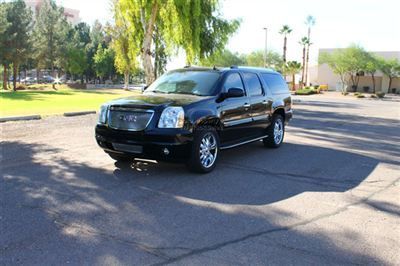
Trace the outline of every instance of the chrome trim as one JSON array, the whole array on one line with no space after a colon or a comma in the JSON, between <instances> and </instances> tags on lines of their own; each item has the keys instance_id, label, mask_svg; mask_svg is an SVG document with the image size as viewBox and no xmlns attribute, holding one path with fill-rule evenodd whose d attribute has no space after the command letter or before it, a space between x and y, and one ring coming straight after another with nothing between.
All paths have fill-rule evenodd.
<instances>
[{"instance_id":1,"label":"chrome trim","mask_svg":"<svg viewBox=\"0 0 400 266\"><path fill-rule=\"evenodd\" d=\"M223 122L224 126L228 127L237 125L247 123L252 122L252 118L250 117L248 118L244 118L236 120L226 121L228 122Z\"/></svg>"},{"instance_id":2,"label":"chrome trim","mask_svg":"<svg viewBox=\"0 0 400 266\"><path fill-rule=\"evenodd\" d=\"M264 115L260 115L254 116L252 117L254 121L264 120L268 120L269 118L270 117L266 114L262 114Z\"/></svg>"},{"instance_id":3,"label":"chrome trim","mask_svg":"<svg viewBox=\"0 0 400 266\"><path fill-rule=\"evenodd\" d=\"M107 109L111 110L120 111L128 111L145 112L154 113L154 110L148 109L143 109L132 107L123 107L115 106L111 106Z\"/></svg>"},{"instance_id":4,"label":"chrome trim","mask_svg":"<svg viewBox=\"0 0 400 266\"><path fill-rule=\"evenodd\" d=\"M125 131L136 132L142 131L146 129L152 120L154 116L154 110L150 110L134 108L124 107L120 107L110 106L108 109L107 119L106 126L112 129ZM112 110L119 111L126 111L143 112L152 113L150 118L149 119L149 120L143 129L138 130L132 129L123 129L110 126L109 120L110 122L110 115Z\"/></svg>"},{"instance_id":5,"label":"chrome trim","mask_svg":"<svg viewBox=\"0 0 400 266\"><path fill-rule=\"evenodd\" d=\"M264 139L264 138L268 137L268 135L264 135L264 136L249 140L235 144L234 144L227 146L221 146L220 149L223 150L229 149L232 148L246 144L260 140Z\"/></svg>"}]
</instances>

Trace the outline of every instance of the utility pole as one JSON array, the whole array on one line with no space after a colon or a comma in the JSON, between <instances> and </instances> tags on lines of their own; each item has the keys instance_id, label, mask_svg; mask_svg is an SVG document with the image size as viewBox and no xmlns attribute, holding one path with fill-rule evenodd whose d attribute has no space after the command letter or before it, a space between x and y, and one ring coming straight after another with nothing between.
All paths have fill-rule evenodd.
<instances>
[{"instance_id":1,"label":"utility pole","mask_svg":"<svg viewBox=\"0 0 400 266\"><path fill-rule=\"evenodd\" d=\"M265 30L265 50L264 54L265 52L264 57L264 67L267 67L267 51L268 53L267 46L267 39L268 41L267 36L267 29L266 27L262 28Z\"/></svg>"}]
</instances>

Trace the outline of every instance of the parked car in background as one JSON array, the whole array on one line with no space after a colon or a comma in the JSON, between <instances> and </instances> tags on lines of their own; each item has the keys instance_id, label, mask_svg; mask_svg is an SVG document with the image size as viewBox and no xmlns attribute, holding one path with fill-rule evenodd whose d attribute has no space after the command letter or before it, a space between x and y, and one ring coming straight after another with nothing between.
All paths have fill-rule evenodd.
<instances>
[{"instance_id":1,"label":"parked car in background","mask_svg":"<svg viewBox=\"0 0 400 266\"><path fill-rule=\"evenodd\" d=\"M32 77L27 77L23 79L21 79L21 83L26 84L33 84L37 82L37 79Z\"/></svg>"},{"instance_id":2,"label":"parked car in background","mask_svg":"<svg viewBox=\"0 0 400 266\"><path fill-rule=\"evenodd\" d=\"M214 168L221 150L232 148L240 145L262 140L266 147L278 148L283 142L285 130L285 125L292 117L292 102L288 87L280 74L274 71L262 68L243 68L234 67L221 69L199 68L190 67L172 71L165 74L148 87L142 95L112 101L103 105L100 110L98 123L96 127L95 136L100 147L114 159L118 161L128 161L138 158L185 162L191 170L203 173L211 172Z\"/></svg>"},{"instance_id":3,"label":"parked car in background","mask_svg":"<svg viewBox=\"0 0 400 266\"><path fill-rule=\"evenodd\" d=\"M39 82L42 83L53 83L55 79L51 76L47 75L44 75L43 77L39 79Z\"/></svg>"}]
</instances>

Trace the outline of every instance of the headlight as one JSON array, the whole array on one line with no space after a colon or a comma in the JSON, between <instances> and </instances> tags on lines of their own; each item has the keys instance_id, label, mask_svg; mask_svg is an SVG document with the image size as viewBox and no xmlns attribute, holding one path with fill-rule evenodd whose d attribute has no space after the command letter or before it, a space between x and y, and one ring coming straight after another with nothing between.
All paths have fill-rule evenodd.
<instances>
[{"instance_id":1,"label":"headlight","mask_svg":"<svg viewBox=\"0 0 400 266\"><path fill-rule=\"evenodd\" d=\"M106 124L107 120L108 109L108 105L102 105L100 108L98 122L100 124Z\"/></svg>"},{"instance_id":2,"label":"headlight","mask_svg":"<svg viewBox=\"0 0 400 266\"><path fill-rule=\"evenodd\" d=\"M163 110L163 111L159 121L158 126L160 128L182 128L184 123L184 111L182 107L168 107Z\"/></svg>"}]
</instances>

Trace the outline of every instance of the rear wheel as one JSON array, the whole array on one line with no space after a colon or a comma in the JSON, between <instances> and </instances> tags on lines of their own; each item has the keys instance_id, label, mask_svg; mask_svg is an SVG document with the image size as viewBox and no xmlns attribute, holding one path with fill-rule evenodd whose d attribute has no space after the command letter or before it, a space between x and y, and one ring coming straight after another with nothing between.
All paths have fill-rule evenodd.
<instances>
[{"instance_id":1,"label":"rear wheel","mask_svg":"<svg viewBox=\"0 0 400 266\"><path fill-rule=\"evenodd\" d=\"M219 138L217 132L212 128L208 129L195 132L191 153L191 157L188 163L189 169L195 172L202 173L207 173L212 171L215 167L218 156L219 148Z\"/></svg>"},{"instance_id":2,"label":"rear wheel","mask_svg":"<svg viewBox=\"0 0 400 266\"><path fill-rule=\"evenodd\" d=\"M271 124L267 129L267 133L268 137L264 138L263 142L266 147L277 148L282 144L284 137L285 130L284 121L282 116L278 114L275 114L272 118Z\"/></svg>"}]
</instances>

